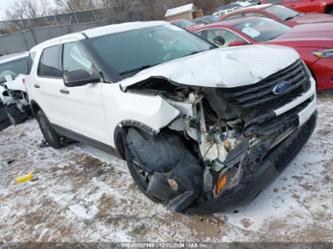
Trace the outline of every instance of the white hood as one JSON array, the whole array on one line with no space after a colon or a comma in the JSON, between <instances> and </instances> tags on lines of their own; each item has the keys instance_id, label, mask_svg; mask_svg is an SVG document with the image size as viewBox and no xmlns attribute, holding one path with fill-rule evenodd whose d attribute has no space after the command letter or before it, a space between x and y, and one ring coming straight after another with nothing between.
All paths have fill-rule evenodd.
<instances>
[{"instance_id":1,"label":"white hood","mask_svg":"<svg viewBox=\"0 0 333 249\"><path fill-rule=\"evenodd\" d=\"M195 86L210 87L222 87L230 88L254 84L290 65L300 58L296 51L290 48L272 45L268 46L256 45L248 45L244 46L215 49L194 55L182 58L166 63L144 70L132 77L126 79L120 82L121 87L124 91L128 87L152 77L162 77L179 84Z\"/></svg>"}]
</instances>

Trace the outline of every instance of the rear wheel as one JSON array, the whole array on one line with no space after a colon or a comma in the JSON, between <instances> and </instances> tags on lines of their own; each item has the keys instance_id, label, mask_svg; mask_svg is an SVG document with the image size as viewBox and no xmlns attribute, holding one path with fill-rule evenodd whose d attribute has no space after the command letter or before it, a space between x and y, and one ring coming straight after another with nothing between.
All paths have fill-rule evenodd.
<instances>
[{"instance_id":1,"label":"rear wheel","mask_svg":"<svg viewBox=\"0 0 333 249\"><path fill-rule=\"evenodd\" d=\"M51 147L58 149L63 147L67 144L66 139L65 137L58 134L54 129L51 124L42 110L38 110L36 114L36 118L39 124L41 130L43 134L45 139Z\"/></svg>"}]
</instances>

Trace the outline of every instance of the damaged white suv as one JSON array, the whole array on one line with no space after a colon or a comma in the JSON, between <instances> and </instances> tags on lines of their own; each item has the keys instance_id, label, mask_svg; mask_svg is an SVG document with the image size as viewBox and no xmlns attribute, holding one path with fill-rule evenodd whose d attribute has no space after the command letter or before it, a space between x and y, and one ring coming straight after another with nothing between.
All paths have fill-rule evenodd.
<instances>
[{"instance_id":1,"label":"damaged white suv","mask_svg":"<svg viewBox=\"0 0 333 249\"><path fill-rule=\"evenodd\" d=\"M231 205L238 205L256 197L268 182L273 180L296 155L312 134L316 121L316 105L315 82L306 66L293 49L276 46L246 46L220 49L196 36L165 22L138 22L101 27L47 41L33 48L31 52L34 62L29 80L31 105L47 142L55 148L60 148L72 140L81 141L111 152L115 150L126 160L130 171L139 188L151 199L164 203L171 209L178 212L207 213L217 212Z\"/></svg>"}]
</instances>

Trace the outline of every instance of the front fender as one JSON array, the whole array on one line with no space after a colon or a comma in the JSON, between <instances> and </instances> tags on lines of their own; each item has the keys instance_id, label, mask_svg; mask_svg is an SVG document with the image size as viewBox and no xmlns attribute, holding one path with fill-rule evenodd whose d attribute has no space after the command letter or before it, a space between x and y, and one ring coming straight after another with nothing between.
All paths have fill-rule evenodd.
<instances>
[{"instance_id":1,"label":"front fender","mask_svg":"<svg viewBox=\"0 0 333 249\"><path fill-rule=\"evenodd\" d=\"M103 97L108 125L111 129L112 133L112 144L114 147L115 143L114 137L117 127L132 126L138 126L150 131L150 133L157 134L161 129L165 127L177 117L181 112L172 106L160 96L130 92L123 93L119 88L108 91L108 90L103 91ZM115 86L105 86L108 87L117 87Z\"/></svg>"}]
</instances>

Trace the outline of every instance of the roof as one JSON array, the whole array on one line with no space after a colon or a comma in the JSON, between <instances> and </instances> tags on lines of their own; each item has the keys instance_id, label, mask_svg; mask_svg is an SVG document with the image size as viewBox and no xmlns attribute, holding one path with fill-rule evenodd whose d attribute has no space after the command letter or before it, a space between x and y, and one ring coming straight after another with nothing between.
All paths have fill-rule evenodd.
<instances>
[{"instance_id":1,"label":"roof","mask_svg":"<svg viewBox=\"0 0 333 249\"><path fill-rule=\"evenodd\" d=\"M82 32L87 36L90 37L90 38L100 36L107 34L124 32L139 29L156 26L161 25L170 25L168 22L164 21L150 21L146 22L132 22L117 24L109 25L101 27L89 29Z\"/></svg>"},{"instance_id":2,"label":"roof","mask_svg":"<svg viewBox=\"0 0 333 249\"><path fill-rule=\"evenodd\" d=\"M175 16L176 15L184 13L193 12L197 10L197 9L193 3L185 5L170 9L168 9L165 15L165 17Z\"/></svg>"},{"instance_id":3,"label":"roof","mask_svg":"<svg viewBox=\"0 0 333 249\"><path fill-rule=\"evenodd\" d=\"M123 32L150 27L161 25L172 25L167 22L163 21L151 21L147 22L132 22L117 24L109 25L96 28L89 29L79 32L69 34L51 39L50 39L39 44L32 48L31 50L35 50L49 46L55 45L61 41L68 41L76 39L78 40L83 39L87 37L92 38L109 34Z\"/></svg>"}]
</instances>

